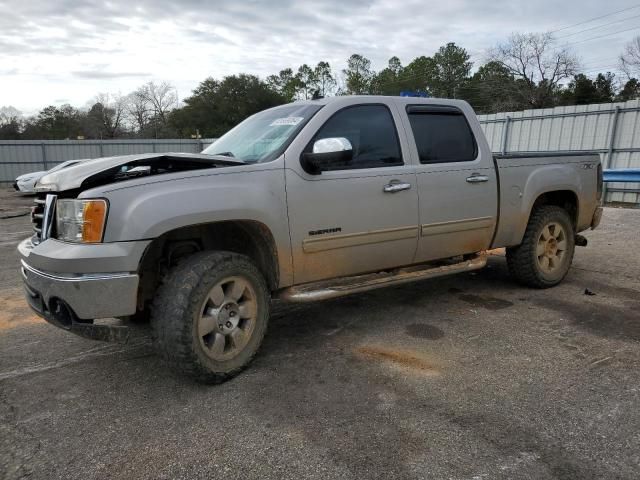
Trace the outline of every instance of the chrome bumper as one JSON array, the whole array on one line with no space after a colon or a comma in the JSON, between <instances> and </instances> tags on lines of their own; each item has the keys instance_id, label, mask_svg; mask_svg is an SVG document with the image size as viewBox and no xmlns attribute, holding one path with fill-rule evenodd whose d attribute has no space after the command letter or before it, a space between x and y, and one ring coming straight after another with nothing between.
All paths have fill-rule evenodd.
<instances>
[{"instance_id":1,"label":"chrome bumper","mask_svg":"<svg viewBox=\"0 0 640 480\"><path fill-rule=\"evenodd\" d=\"M59 326L65 326L55 321L55 304L61 301L72 311L72 315L81 320L90 320L104 318L129 316L136 312L137 293L139 278L137 274L124 273L65 274L44 272L32 267L22 260L20 266L26 292L27 301L33 310L48 321Z\"/></svg>"}]
</instances>

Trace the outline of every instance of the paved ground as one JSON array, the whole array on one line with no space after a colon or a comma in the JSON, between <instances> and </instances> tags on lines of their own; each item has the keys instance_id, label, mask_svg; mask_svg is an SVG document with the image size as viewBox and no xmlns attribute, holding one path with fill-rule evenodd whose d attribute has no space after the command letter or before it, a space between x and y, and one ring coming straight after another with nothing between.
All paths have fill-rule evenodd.
<instances>
[{"instance_id":1,"label":"paved ground","mask_svg":"<svg viewBox=\"0 0 640 480\"><path fill-rule=\"evenodd\" d=\"M639 478L640 467L640 210L607 209L601 229L588 234L591 246L577 250L574 268L561 286L544 292L517 287L508 278L503 257L493 257L488 268L480 272L379 291L302 308L275 308L266 342L251 368L231 382L213 387L195 385L164 370L142 334L127 346L101 344L77 338L44 323L30 313L23 302L16 265L15 245L29 230L28 217L0 219L0 478L169 478L315 478L552 479ZM585 287L597 294L585 296Z\"/></svg>"}]
</instances>

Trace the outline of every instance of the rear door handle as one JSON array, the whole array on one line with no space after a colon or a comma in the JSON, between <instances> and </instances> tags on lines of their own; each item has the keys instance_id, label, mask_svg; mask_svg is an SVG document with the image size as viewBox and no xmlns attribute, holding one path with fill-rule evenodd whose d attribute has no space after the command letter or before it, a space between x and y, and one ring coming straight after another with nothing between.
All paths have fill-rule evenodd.
<instances>
[{"instance_id":1,"label":"rear door handle","mask_svg":"<svg viewBox=\"0 0 640 480\"><path fill-rule=\"evenodd\" d=\"M479 175L475 174L471 176L466 178L467 183L478 183L487 182L489 179L489 177L484 175Z\"/></svg>"},{"instance_id":2,"label":"rear door handle","mask_svg":"<svg viewBox=\"0 0 640 480\"><path fill-rule=\"evenodd\" d=\"M407 190L411 188L411 184L409 183L399 182L395 182L393 181L388 184L384 186L383 191L386 193L395 193L400 191Z\"/></svg>"}]
</instances>

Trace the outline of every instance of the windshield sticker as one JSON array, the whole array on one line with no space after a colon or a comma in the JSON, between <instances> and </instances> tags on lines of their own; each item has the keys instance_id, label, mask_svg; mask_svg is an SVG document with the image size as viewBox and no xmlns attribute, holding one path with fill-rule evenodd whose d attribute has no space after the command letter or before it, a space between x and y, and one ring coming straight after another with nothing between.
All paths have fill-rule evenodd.
<instances>
[{"instance_id":1,"label":"windshield sticker","mask_svg":"<svg viewBox=\"0 0 640 480\"><path fill-rule=\"evenodd\" d=\"M287 117L279 118L273 121L269 126L294 126L300 123L303 119L303 117L300 117L295 116L291 117Z\"/></svg>"}]
</instances>

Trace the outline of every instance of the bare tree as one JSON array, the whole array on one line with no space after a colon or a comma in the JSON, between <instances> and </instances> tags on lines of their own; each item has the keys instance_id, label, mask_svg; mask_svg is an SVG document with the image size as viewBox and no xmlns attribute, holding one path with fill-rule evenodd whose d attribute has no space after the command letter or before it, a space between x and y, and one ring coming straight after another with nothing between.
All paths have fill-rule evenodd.
<instances>
[{"instance_id":1,"label":"bare tree","mask_svg":"<svg viewBox=\"0 0 640 480\"><path fill-rule=\"evenodd\" d=\"M162 124L166 126L166 119L167 113L177 105L177 96L175 87L167 82L156 83L152 81L144 85L141 90L143 91L146 99L150 105L156 117L158 117Z\"/></svg>"},{"instance_id":2,"label":"bare tree","mask_svg":"<svg viewBox=\"0 0 640 480\"><path fill-rule=\"evenodd\" d=\"M99 93L95 98L95 103L89 112L101 123L101 130L103 130L107 138L115 138L121 132L124 121L126 105L126 98L119 94Z\"/></svg>"},{"instance_id":3,"label":"bare tree","mask_svg":"<svg viewBox=\"0 0 640 480\"><path fill-rule=\"evenodd\" d=\"M533 33L523 34L513 33L506 42L498 45L489 51L489 60L496 62L501 65L519 81L522 86L520 93L525 96L524 100L534 108L540 108L550 105L553 98L554 93L559 87L561 81L570 77L576 73L579 65L578 57L566 47L558 47L550 33Z\"/></svg>"},{"instance_id":4,"label":"bare tree","mask_svg":"<svg viewBox=\"0 0 640 480\"><path fill-rule=\"evenodd\" d=\"M21 116L21 112L15 108L11 106L2 106L0 109L0 126L4 126L10 124L19 120Z\"/></svg>"},{"instance_id":5,"label":"bare tree","mask_svg":"<svg viewBox=\"0 0 640 480\"><path fill-rule=\"evenodd\" d=\"M623 54L619 56L620 67L630 79L635 75L640 74L640 36L636 36L633 40L626 45Z\"/></svg>"},{"instance_id":6,"label":"bare tree","mask_svg":"<svg viewBox=\"0 0 640 480\"><path fill-rule=\"evenodd\" d=\"M140 133L144 131L149 122L153 108L152 108L144 87L141 87L130 93L126 98L126 110L128 119L131 125Z\"/></svg>"}]
</instances>

